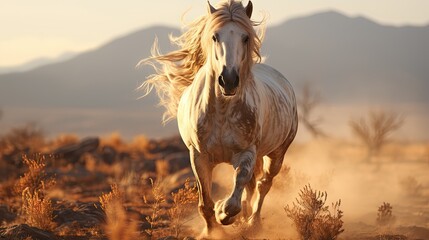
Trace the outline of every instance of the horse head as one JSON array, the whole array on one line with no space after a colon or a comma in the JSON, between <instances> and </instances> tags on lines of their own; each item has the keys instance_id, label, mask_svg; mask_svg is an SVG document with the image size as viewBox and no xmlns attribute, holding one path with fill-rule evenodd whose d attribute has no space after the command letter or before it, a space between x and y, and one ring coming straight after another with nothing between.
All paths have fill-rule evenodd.
<instances>
[{"instance_id":1,"label":"horse head","mask_svg":"<svg viewBox=\"0 0 429 240\"><path fill-rule=\"evenodd\" d=\"M242 82L248 78L253 62L253 52L255 49L255 43L259 40L256 34L250 19L253 7L250 0L248 4L245 8L241 3L233 4L226 7L216 9L208 1L208 9L209 19L205 36L210 43L207 47L207 60L211 65L215 78L223 96L232 96L236 94L238 89Z\"/></svg>"}]
</instances>

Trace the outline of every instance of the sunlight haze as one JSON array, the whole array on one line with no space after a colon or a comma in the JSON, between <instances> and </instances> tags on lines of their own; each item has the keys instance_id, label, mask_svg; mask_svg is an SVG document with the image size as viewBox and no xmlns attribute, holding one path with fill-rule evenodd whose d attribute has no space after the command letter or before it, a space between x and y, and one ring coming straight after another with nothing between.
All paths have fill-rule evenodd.
<instances>
[{"instance_id":1,"label":"sunlight haze","mask_svg":"<svg viewBox=\"0 0 429 240\"><path fill-rule=\"evenodd\" d=\"M156 1L131 0L126 2L93 0L58 1L54 0L29 1L18 0L16 1L2 1L0 9L0 27L1 31L0 44L0 67L19 65L38 58L44 57L55 58L66 52L80 52L94 48L114 38L148 26L160 24L177 27L181 25L181 16L187 11L184 21L191 21L206 12L206 1L196 0L172 1L174 0ZM364 16L382 24L391 25L425 25L429 23L429 1L423 0L396 1L386 0L363 0L296 1L273 1L253 0L254 8L254 19L260 19L262 10L268 17L268 25L275 25L292 18L329 10L334 10L352 16ZM217 0L212 0L213 4L217 4ZM247 0L243 2L247 5Z\"/></svg>"}]
</instances>

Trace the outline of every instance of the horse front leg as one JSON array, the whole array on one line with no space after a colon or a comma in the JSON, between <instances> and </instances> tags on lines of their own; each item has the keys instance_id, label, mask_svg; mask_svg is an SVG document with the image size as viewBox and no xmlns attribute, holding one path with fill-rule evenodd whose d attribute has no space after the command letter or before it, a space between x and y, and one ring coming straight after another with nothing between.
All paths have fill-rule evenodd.
<instances>
[{"instance_id":1,"label":"horse front leg","mask_svg":"<svg viewBox=\"0 0 429 240\"><path fill-rule=\"evenodd\" d=\"M210 161L208 155L199 153L195 148L191 147L190 150L190 157L191 165L196 181L198 189L199 196L199 200L198 209L200 214L203 218L205 222L205 227L201 234L200 238L205 238L213 235L213 231L217 224L215 221L214 212L214 203L211 197L212 177L213 165Z\"/></svg>"},{"instance_id":2,"label":"horse front leg","mask_svg":"<svg viewBox=\"0 0 429 240\"><path fill-rule=\"evenodd\" d=\"M256 147L252 145L252 147L240 153L234 154L232 161L233 166L235 170L234 177L235 180L233 190L227 199L220 200L215 204L216 218L217 222L221 224L226 225L232 224L235 220L235 216L241 211L241 202L243 191L247 184L251 181L256 160Z\"/></svg>"}]
</instances>

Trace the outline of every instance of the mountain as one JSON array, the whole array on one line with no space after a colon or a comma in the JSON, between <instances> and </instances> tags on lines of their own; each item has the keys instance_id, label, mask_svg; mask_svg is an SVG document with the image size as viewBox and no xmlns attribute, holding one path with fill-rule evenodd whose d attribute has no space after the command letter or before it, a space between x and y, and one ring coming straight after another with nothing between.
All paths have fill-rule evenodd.
<instances>
[{"instance_id":1,"label":"mountain","mask_svg":"<svg viewBox=\"0 0 429 240\"><path fill-rule=\"evenodd\" d=\"M171 124L165 128L160 123L162 109L153 107L157 104L156 96L152 94L140 101L136 101L143 93L134 91L151 72L149 67L135 68L140 59L148 56L155 36L160 36L159 42L166 51L172 50L168 43L168 33L178 34L178 30L171 28L158 26L146 29L132 33L109 42L97 49L78 55L67 61L44 66L27 72L0 75L0 108L4 108L4 119L0 124L6 125L16 123L17 119L9 114L13 114L20 117L19 121L23 122L27 121L46 122L42 126L47 129L49 133L68 132L74 132L81 135L98 134L115 131L121 132L128 136L137 134L136 130L151 136L160 136L171 135L175 130L175 125Z\"/></svg>"},{"instance_id":2,"label":"mountain","mask_svg":"<svg viewBox=\"0 0 429 240\"><path fill-rule=\"evenodd\" d=\"M264 47L264 51L268 56L268 63L282 70L293 81L309 81L316 84L329 102L358 102L363 101L382 103L420 103L429 104L429 67L429 26L421 27L401 27L383 26L362 17L350 18L335 12L326 12L307 17L295 19L275 27L268 29Z\"/></svg>"},{"instance_id":3,"label":"mountain","mask_svg":"<svg viewBox=\"0 0 429 240\"><path fill-rule=\"evenodd\" d=\"M419 27L406 26L402 27L384 26L362 17L349 17L336 12L325 12L314 15L293 19L267 29L262 51L267 57L267 63L274 66L288 78L297 88L307 81L313 84L322 92L324 102L331 104L353 104L366 103L389 104L414 104L429 106L429 69L426 65L429 61L429 26ZM160 122L163 109L155 107L157 102L156 95L152 94L140 100L136 100L143 93L134 91L151 72L149 67L134 69L140 59L148 56L155 36L158 36L162 52L168 52L173 48L168 42L168 34L178 35L180 30L161 26L154 26L118 38L94 50L80 54L66 61L43 66L30 71L0 75L0 106L4 111L3 119L0 123L0 131L19 122L30 121L37 121L51 134L62 132L75 132L81 135L101 134L117 130L129 137L141 133L156 138L178 132L174 121L163 128Z\"/></svg>"},{"instance_id":4,"label":"mountain","mask_svg":"<svg viewBox=\"0 0 429 240\"><path fill-rule=\"evenodd\" d=\"M34 59L17 66L5 67L4 66L0 67L0 74L29 71L45 65L52 64L58 62L66 61L66 60L70 59L76 55L75 53L70 52L66 52L55 58L49 58L45 57Z\"/></svg>"}]
</instances>

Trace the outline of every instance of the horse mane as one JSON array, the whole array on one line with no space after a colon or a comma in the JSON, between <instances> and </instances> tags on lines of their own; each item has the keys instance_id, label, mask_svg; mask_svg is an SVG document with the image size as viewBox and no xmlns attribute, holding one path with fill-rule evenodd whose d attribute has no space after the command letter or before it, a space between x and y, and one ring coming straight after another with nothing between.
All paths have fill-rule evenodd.
<instances>
[{"instance_id":1,"label":"horse mane","mask_svg":"<svg viewBox=\"0 0 429 240\"><path fill-rule=\"evenodd\" d=\"M178 107L180 99L184 91L193 81L197 73L207 61L209 48L208 43L211 43L211 38L214 31L230 21L235 22L249 34L248 52L243 66L248 66L241 70L250 75L251 67L256 62L261 62L260 48L264 34L263 29L258 36L253 27L259 25L265 21L257 22L251 21L247 15L241 2L233 0L228 0L220 3L213 14L209 14L201 17L185 26L186 31L178 37L174 37L170 36L170 42L180 48L167 54L161 54L156 38L151 51L151 57L141 60L137 66L144 64L150 64L156 73L149 76L146 80L139 88L144 90L148 94L154 87L160 99L160 105L166 108L163 117L164 123L176 117ZM156 64L160 65L159 68Z\"/></svg>"}]
</instances>

